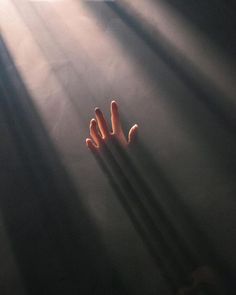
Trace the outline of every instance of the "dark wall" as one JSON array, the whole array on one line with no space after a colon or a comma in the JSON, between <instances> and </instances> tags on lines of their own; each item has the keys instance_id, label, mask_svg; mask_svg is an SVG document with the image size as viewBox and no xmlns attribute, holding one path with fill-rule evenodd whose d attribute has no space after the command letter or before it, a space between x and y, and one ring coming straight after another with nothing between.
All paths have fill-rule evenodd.
<instances>
[{"instance_id":1,"label":"dark wall","mask_svg":"<svg viewBox=\"0 0 236 295\"><path fill-rule=\"evenodd\" d=\"M13 0L2 9L2 35L0 46L0 131L1 137L0 152L1 170L0 175L1 243L0 294L126 294L169 294L171 288L170 277L185 285L184 279L196 268L206 264L216 269L229 292L233 292L236 269L235 240L236 211L235 194L236 190L235 85L235 5L229 1L153 1L130 3L123 1L107 1L29 2ZM99 105L109 119L109 102L115 98L119 104L125 132L134 122L139 124L138 140L123 164L117 169L117 158L107 160L113 175L104 170L86 148L85 143L94 107ZM121 193L113 183L115 178L124 191L125 199L140 198L142 203L132 201L130 206L138 212L135 219L119 198ZM187 37L177 20L182 20L191 37ZM170 21L160 14L161 8L170 13ZM140 223L145 227L144 231L139 228ZM180 49L189 47L189 52Z\"/></svg>"}]
</instances>

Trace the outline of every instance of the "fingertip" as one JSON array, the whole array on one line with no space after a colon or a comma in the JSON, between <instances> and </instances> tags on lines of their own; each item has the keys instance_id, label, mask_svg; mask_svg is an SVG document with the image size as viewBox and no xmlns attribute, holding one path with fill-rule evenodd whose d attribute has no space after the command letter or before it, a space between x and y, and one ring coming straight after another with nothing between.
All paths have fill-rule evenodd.
<instances>
[{"instance_id":1,"label":"fingertip","mask_svg":"<svg viewBox=\"0 0 236 295\"><path fill-rule=\"evenodd\" d=\"M118 105L116 101L114 99L111 103L111 108L115 110L117 110L118 109Z\"/></svg>"},{"instance_id":2,"label":"fingertip","mask_svg":"<svg viewBox=\"0 0 236 295\"><path fill-rule=\"evenodd\" d=\"M95 109L95 113L99 115L100 113L101 115L101 111L99 107L96 107Z\"/></svg>"},{"instance_id":3,"label":"fingertip","mask_svg":"<svg viewBox=\"0 0 236 295\"><path fill-rule=\"evenodd\" d=\"M86 142L87 147L89 147L89 138L86 138L85 142Z\"/></svg>"},{"instance_id":4,"label":"fingertip","mask_svg":"<svg viewBox=\"0 0 236 295\"><path fill-rule=\"evenodd\" d=\"M128 142L131 143L133 142L137 134L138 126L138 124L135 124L130 130L128 136Z\"/></svg>"},{"instance_id":5,"label":"fingertip","mask_svg":"<svg viewBox=\"0 0 236 295\"><path fill-rule=\"evenodd\" d=\"M92 118L90 122L91 125L95 125L97 123L95 119L96 118Z\"/></svg>"},{"instance_id":6,"label":"fingertip","mask_svg":"<svg viewBox=\"0 0 236 295\"><path fill-rule=\"evenodd\" d=\"M102 112L99 108L96 108L95 111L96 118L97 122L100 132L101 133L103 138L107 137L109 134L109 132L106 120Z\"/></svg>"},{"instance_id":7,"label":"fingertip","mask_svg":"<svg viewBox=\"0 0 236 295\"><path fill-rule=\"evenodd\" d=\"M136 125L133 125L130 131L135 132L136 132L139 127L138 128L138 124L134 124Z\"/></svg>"},{"instance_id":8,"label":"fingertip","mask_svg":"<svg viewBox=\"0 0 236 295\"><path fill-rule=\"evenodd\" d=\"M90 143L88 143L92 140L88 138L87 137L85 141L88 148L89 146Z\"/></svg>"},{"instance_id":9,"label":"fingertip","mask_svg":"<svg viewBox=\"0 0 236 295\"><path fill-rule=\"evenodd\" d=\"M95 150L96 152L96 147L95 146L90 138L86 138L86 144L89 149L94 152Z\"/></svg>"}]
</instances>

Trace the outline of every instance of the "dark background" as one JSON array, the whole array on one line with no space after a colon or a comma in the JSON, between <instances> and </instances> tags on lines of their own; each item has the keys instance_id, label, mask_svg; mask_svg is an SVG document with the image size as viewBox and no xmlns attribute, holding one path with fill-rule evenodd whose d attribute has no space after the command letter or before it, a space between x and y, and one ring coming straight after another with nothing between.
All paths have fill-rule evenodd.
<instances>
[{"instance_id":1,"label":"dark background","mask_svg":"<svg viewBox=\"0 0 236 295\"><path fill-rule=\"evenodd\" d=\"M110 101L115 98L119 104L125 132L135 123L139 124L139 135L133 161L158 204L163 204L170 223L181 229L190 250L210 259L220 270L233 295L236 267L236 205L235 198L236 146L235 129L236 125L235 78L235 4L231 1L134 1L55 1L27 1L11 0L2 2L0 9L1 38L0 43L0 209L0 291L1 295L16 294L169 294L168 287L145 243L136 230L129 216L120 203L109 179L86 147L85 140L89 133L88 127L95 106L100 106L108 119ZM160 226L157 212L153 209L154 218ZM145 200L147 190L142 191L142 186L140 193ZM169 247L177 248L174 241Z\"/></svg>"}]
</instances>

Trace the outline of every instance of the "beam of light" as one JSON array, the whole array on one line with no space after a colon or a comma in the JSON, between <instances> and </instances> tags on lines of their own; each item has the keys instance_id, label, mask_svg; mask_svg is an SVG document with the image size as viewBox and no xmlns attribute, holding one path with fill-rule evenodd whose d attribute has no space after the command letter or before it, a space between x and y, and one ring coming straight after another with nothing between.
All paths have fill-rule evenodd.
<instances>
[{"instance_id":1,"label":"beam of light","mask_svg":"<svg viewBox=\"0 0 236 295\"><path fill-rule=\"evenodd\" d=\"M17 0L5 2L4 11L9 11L1 19L1 24L3 35L27 84L33 95L33 100L44 121L53 134L60 134L63 124L73 112L75 117L79 116L80 129L81 133L79 139L81 145L87 132L86 119L92 103L103 102L108 93L123 93L124 101L135 101L133 86L130 82L135 80L144 81L144 76L141 70L145 65L141 64L135 64L135 59L129 59L124 43L120 45L120 41L115 38L109 30L109 21L98 22L86 5L84 1L68 1L66 5L62 2L48 3L41 4L38 2L26 4ZM174 12L160 1L155 3L138 1L138 5L127 1L120 1L121 7L132 15L141 23L146 22L149 28L153 29L152 34L156 29L164 37L162 47L176 58L173 46L178 49L182 56L186 56L187 65L192 64L203 75L203 79L209 80L231 100L234 86L229 76L227 67L218 60L220 56L207 40L194 30ZM69 138L78 136L72 122L70 131L68 125L64 130L68 137L61 136L62 151L72 148L69 153L73 153L78 143L71 147L72 143ZM57 102L61 105L59 115L54 109L50 109L50 101L52 97L57 97ZM111 18L115 18L113 24L118 21L114 14L109 8ZM71 103L70 113L62 111ZM115 65L114 57L118 55L122 56ZM171 112L166 112L166 116L171 119ZM148 74L144 85L148 87ZM93 212L99 215L98 209ZM116 71L118 65L121 71ZM122 85L122 90L116 91ZM37 66L33 66L36 59ZM66 76L64 69L68 69ZM183 63L181 67L187 67ZM22 46L22 51L18 48ZM128 87L130 83L133 87ZM55 105L55 100L51 106ZM129 92L125 92L128 88Z\"/></svg>"},{"instance_id":2,"label":"beam of light","mask_svg":"<svg viewBox=\"0 0 236 295\"><path fill-rule=\"evenodd\" d=\"M87 101L90 100L91 104L99 101L99 97L105 97L104 90L102 89L99 81L107 81L107 85L111 85L111 73L104 66L104 57L108 59L115 54L115 43L109 38L102 36L103 32L92 19L91 15L87 13L82 4L77 5L74 1L68 3L66 10L64 4L47 5L45 8L40 5L30 5L13 1L14 5L8 2L7 17L2 19L3 32L11 50L14 54L16 62L25 79L26 83L36 97L35 101L42 111L45 105L44 101L51 91L56 91L60 94L62 87L64 91L61 96L67 96L66 92L70 92L76 104L80 103L80 108L89 111L88 104L83 99L79 100L79 96L87 96ZM36 68L29 67L29 59L37 58ZM68 69L68 75L60 78L60 66L62 69ZM85 118L86 111L80 113L80 118ZM79 82L80 93L75 89ZM126 70L129 71L129 64L126 64ZM90 78L99 76L99 79ZM19 38L13 38L13 36L19 36ZM70 60L76 60L73 64ZM43 84L47 82L47 87ZM98 89L102 92L98 94ZM46 113L45 109L42 113ZM14 20L12 23L10 19Z\"/></svg>"},{"instance_id":3,"label":"beam of light","mask_svg":"<svg viewBox=\"0 0 236 295\"><path fill-rule=\"evenodd\" d=\"M61 291L63 284L68 293L68 288L75 293L86 290L86 294L91 294L91 285L99 281L100 288L104 291L104 287L108 286L107 277L113 271L109 270L109 261L100 242L95 226L92 222L78 197L78 191L62 163L44 127L27 90L1 37L0 42L0 73L1 111L4 124L1 124L1 132L3 127L7 126L6 138L2 139L1 151L5 152L7 157L3 162L5 167L1 172L1 179L5 179L5 185L1 186L1 208L12 247L28 293L42 292L49 289L54 290L59 282ZM104 259L105 266L101 263L95 261L92 252L98 257ZM61 275L66 276L69 280L61 285ZM100 281L99 277L103 271L107 272ZM87 251L91 247L95 247L96 251ZM5 150L9 143L10 151ZM102 267L102 272L96 268Z\"/></svg>"},{"instance_id":4,"label":"beam of light","mask_svg":"<svg viewBox=\"0 0 236 295\"><path fill-rule=\"evenodd\" d=\"M199 68L197 63L186 54L185 55L181 47L179 48L169 41L165 34L161 32L158 28L148 25L148 19L144 24L142 19L135 9L129 9L129 5L119 4L123 1L113 4L106 3L136 34L138 37L146 43L155 54L159 55L172 71L185 83L186 87L191 88L197 95L199 100L201 100L209 110L213 113L233 132L236 124L235 117L235 105L233 97L234 91L233 92L234 86L233 80L229 74L226 80L230 83L223 83L225 87L217 87L221 84L220 80L214 81L213 77L215 72L211 71L210 75L206 75L203 66L203 70ZM218 72L219 73L225 72L221 67ZM221 78L222 82L225 79Z\"/></svg>"},{"instance_id":5,"label":"beam of light","mask_svg":"<svg viewBox=\"0 0 236 295\"><path fill-rule=\"evenodd\" d=\"M198 79L199 77L199 73L201 73L202 77L201 81L201 86L206 89L207 93L209 87L211 93L212 84L214 84L214 90L216 94L217 90L218 90L222 93L220 94L225 93L225 95L221 95L221 101L218 101L217 111L219 112L219 116L218 119L220 119L223 114L225 119L227 116L227 111L232 111L231 114L233 113L233 119L235 116L233 112L228 105L229 101L231 101L231 103L235 103L232 99L232 85L233 85L232 81L230 82L231 86L229 90L225 85L218 87L217 81L215 81L209 76L205 72L203 66L203 71L199 70L197 63L195 66L197 69L198 74L196 75ZM128 16L133 16L130 12L129 14L130 10L127 15L127 6L129 5L122 5L120 10L120 3L117 5L110 5L111 9L114 9L114 11L118 12L117 15L123 14L123 19L126 18L126 23L130 24L130 22L133 30L135 22L136 24L139 20L139 16L138 18L136 14L135 16L135 21L131 20L128 19ZM184 77L186 78L187 73L189 73L191 78L191 71L192 67L190 67L190 71L186 70L182 71L182 77L184 72ZM146 42L148 39L150 47L154 48L155 45L150 41L152 39L148 38L144 38ZM188 59L183 61L188 61L186 64L182 64L183 68L187 67L191 64L192 60L189 64L188 58L186 58ZM145 31L141 30L141 34L135 30L136 34L140 36L140 35L144 36L143 32ZM212 103L214 106L214 98L213 96L213 100L205 103ZM199 88L198 94L203 92ZM167 47L165 42L164 46L166 46L166 50L168 50L168 45ZM224 108L223 109L223 113L221 112L220 107ZM203 95L203 99L206 98L206 95ZM227 71L227 66L225 67L222 68L226 68L226 73ZM219 94L216 99L220 98ZM229 81L231 77L228 76ZM226 102L224 99L226 96ZM163 45L161 44L162 48L163 48ZM174 56L174 51L172 52ZM126 46L123 43L124 47ZM178 51L182 52L181 50ZM188 81L190 81L189 78ZM235 124L235 119L234 122ZM213 77L214 78L214 74Z\"/></svg>"},{"instance_id":6,"label":"beam of light","mask_svg":"<svg viewBox=\"0 0 236 295\"><path fill-rule=\"evenodd\" d=\"M216 88L223 92L230 100L233 104L235 101L235 80L233 74L236 69L236 65L214 46L198 29L194 27L175 10L164 1L160 0L154 2L149 0L144 2L139 0L134 3L126 0L123 0L118 2L125 10L130 11L135 15L143 22L149 23L153 35L161 33L169 43L175 47L182 54L187 58L187 61L191 62L207 80L212 82ZM165 46L168 51L168 42Z\"/></svg>"},{"instance_id":7,"label":"beam of light","mask_svg":"<svg viewBox=\"0 0 236 295\"><path fill-rule=\"evenodd\" d=\"M155 84L155 92L150 94L150 99L157 102L152 107L152 109L146 109L147 104L140 100L139 103L145 111L146 110L150 114L148 118L149 124L153 127L156 132L156 138L152 141L153 151L156 155L156 151L162 149L161 144L165 142L169 133L174 140L169 141L175 145L178 150L178 145L185 141L187 145L187 149L193 153L190 160L197 158L199 158L199 146L203 146L200 148L201 160L203 164L205 161L209 162L209 169L212 169L212 173L215 173L216 169L222 172L222 168L211 164L215 162L215 152L218 147L214 146L214 150L209 154L206 148L209 136L205 133L205 127L203 122L202 126L204 130L198 129L201 124L193 124L194 132L189 132L189 125L190 121L185 109L179 111L180 105L175 104L175 96L181 95L185 97L184 100L189 105L193 104L192 100L196 100L196 96L189 91L183 92L179 94L179 90L177 86L169 80L167 85L166 78L161 80L173 95L171 100L164 96L162 100L160 96L163 94L158 92L158 87L162 88L160 81L159 76L166 75L164 67L164 73L155 71L155 67L160 68L160 66L157 59L149 60L149 64L145 65L146 60L143 54L150 55L150 51L144 51L142 46L141 52L135 49L139 46L141 47L145 41L149 42L150 47L152 46L153 51L157 50L157 55L160 46L162 54L164 49L169 53L164 56L166 61L168 59L176 59L176 53L172 46L168 47L165 39L161 38L159 42L155 42L155 31L148 31L148 37L145 36L146 23L143 23L143 18L138 13L133 15L129 8L131 6L119 5L123 3L121 0L119 3L114 3L114 5L107 5L117 13L117 17L127 25L122 27L124 31L128 30L127 27L132 26L130 31L134 30L140 40L144 37L144 42L140 43L133 40L133 35L129 35L120 30L111 30L117 40L117 47L119 42L123 50L123 55L132 59L138 74L135 73L135 79L138 79L140 73L141 80L147 82L146 88L150 88ZM197 98L202 99L208 98L204 90L208 91L207 87L202 86L203 89L194 83L192 83L192 77L188 78L188 64L181 63L180 66L185 68L180 71L186 82L189 81L198 92ZM106 14L109 14L109 10L104 10L102 14L98 8L102 7L92 5L88 5L88 8L98 17L100 27L104 27L107 25L106 20ZM170 159L165 157L162 152L162 157L158 160L167 172L168 176L172 174L173 168ZM214 105L214 97L210 97L211 100L201 105L205 111L206 105L210 104ZM221 125L221 109L217 105L217 110L220 118L217 117ZM210 106L210 110L213 110L213 114L212 119L215 120L214 115L215 108ZM144 93L138 93L135 97L143 96L146 99ZM149 127L142 132L147 134L150 132ZM182 173L178 173L178 175L174 175L174 177L181 177ZM155 118L152 121L152 117L158 117L158 125ZM159 135L159 130L163 129L163 134ZM172 160L176 161L178 157L173 156ZM150 9L144 9L145 3L142 11L146 12ZM119 16L119 12L123 13L123 18ZM224 118L227 117L227 113L223 112ZM184 83L187 89L190 86L186 83ZM153 83L149 83L146 80L152 80ZM132 114L132 107L128 109ZM181 162L178 165L182 170ZM122 8L117 12L116 8ZM144 76L146 71L149 75ZM178 71L175 76L178 78ZM141 27L141 32L137 31ZM222 104L226 103L223 99ZM146 120L145 116L141 119ZM136 23L138 27L134 28ZM176 68L176 64L174 63L174 68ZM204 96L199 98L200 94ZM205 83L204 78L203 74L203 82ZM130 106L126 103L127 108ZM168 73L172 79L174 78ZM208 116L206 120L210 120ZM137 11L138 8L134 5ZM155 12L155 7L152 8ZM162 56L161 54L160 59L161 61ZM182 146L181 149L186 148ZM162 39L164 44L161 43ZM184 119L184 122L180 122ZM148 19L147 24L149 24ZM192 68L190 67L190 72Z\"/></svg>"},{"instance_id":8,"label":"beam of light","mask_svg":"<svg viewBox=\"0 0 236 295\"><path fill-rule=\"evenodd\" d=\"M90 33L89 35L85 36L87 35L79 36L86 42L84 42L80 45L83 46L90 52L91 52L90 56L90 60L99 61L96 55L97 54L97 50L95 50L91 51L91 39L90 41L91 36ZM71 25L69 20L73 18L72 15L74 13L74 9L69 12L69 14L65 19L66 21L67 19L67 23L70 28L70 31L75 32L76 32L76 23L73 22ZM105 40L110 42L109 43L108 45L110 47L111 47L113 54L115 55L117 50L119 50L116 47L120 48L119 47L119 41L116 41L117 44L115 48L113 44L114 42L114 40L112 39ZM96 40L96 38L93 38L94 37L99 37L101 33L103 25L100 22L100 26L96 27L94 27L94 30L96 30L96 34L92 35L92 38L92 39ZM64 12L61 8L61 12L60 10L59 12L57 8L57 13L61 14L60 15L60 17L65 16L65 13L68 13L68 11ZM101 58L102 58L104 54L104 50L102 53L101 51ZM94 55L94 58L91 58L91 55ZM109 45L110 43L112 45L110 46ZM69 16L70 14L70 17L67 17ZM101 48L104 49L104 47Z\"/></svg>"},{"instance_id":9,"label":"beam of light","mask_svg":"<svg viewBox=\"0 0 236 295\"><path fill-rule=\"evenodd\" d=\"M53 50L53 46L51 51L41 49L43 45L43 40L46 41L46 46L51 44L49 39L47 37L43 39L37 39L39 34L41 36L43 35L36 23L35 17L30 24L29 28L36 26L36 30L33 31L36 36L33 37L30 32L18 16L17 11L13 6L8 6L8 8L12 14L12 19L14 19L14 23L11 28L12 32L7 31L9 28L9 19L6 20L5 24L3 20L4 30L8 44L14 55L19 68L21 69L23 76L27 82L29 87L34 94L34 100L42 116L46 110L44 99L48 96L52 96L52 92L45 96L45 92L39 93L38 89L41 83L44 83L45 79L45 74L43 67L46 67L47 77L50 73L50 66L47 62L47 57L50 61L50 58L59 59L64 59L67 54L63 54L59 49ZM32 57L32 61L36 58L42 62L42 68L34 68L32 73L27 65L22 65L21 61L26 57L19 56L19 45L16 46L17 41L13 38L13 35L22 36L22 35L27 36L27 41L30 50L29 51ZM84 34L78 34L78 29L73 33L77 33L82 39L79 43L85 44L84 47L87 46L87 50L91 45L91 40L95 41L102 32L100 28L98 28L92 24L92 31L94 35L89 34L89 37ZM50 27L55 30L51 33L60 41L61 27L60 21ZM90 54L91 59L94 63L99 60L97 54L100 54L101 58L104 54L103 50L99 51L93 50ZM42 24L43 20L49 19L53 16L53 12L49 15L47 15L47 10L41 12L41 15L46 18L41 20L38 25ZM59 81L53 78L53 85L48 89L58 88ZM34 43L34 39L38 40L37 44L41 43L41 47L36 46ZM28 12L31 16L35 16L33 10L29 10ZM111 46L109 50L114 54L113 46ZM43 53L46 51L46 61ZM64 18L70 19L72 18L65 18L69 15L64 15ZM67 42L66 37L62 41ZM33 84L39 82L39 86ZM75 19L75 14L73 13L73 19ZM76 28L75 23L73 23L73 27ZM51 121L53 119L49 118L47 119ZM106 44L110 44L110 42L106 42ZM46 22L50 24L50 21ZM69 51L71 48L69 45ZM27 15L25 15L26 19ZM47 103L46 107L48 107Z\"/></svg>"},{"instance_id":10,"label":"beam of light","mask_svg":"<svg viewBox=\"0 0 236 295\"><path fill-rule=\"evenodd\" d=\"M22 2L14 1L6 3L5 10L7 13L4 18L1 18L1 25L3 29L3 36L18 68L32 96L32 102L36 107L39 114L50 133L56 131L61 132L61 123L66 120L68 122L69 117L65 115L60 122L58 112L50 108L50 101L52 97L56 97L59 104L63 105L65 100L70 100L68 92L72 95L79 107L79 119L81 124L79 130L85 127L87 136L87 124L80 119L87 117L88 109L88 97L91 99L91 90L94 97L97 91L96 82L96 76L94 73L90 78L91 71L84 72L86 65L85 60L91 61L91 69L96 68L100 77L104 72L109 78L109 74L103 68L103 56L109 53L112 61L115 49L114 45L116 42L108 42L110 37L103 39L101 43L97 44L96 40L102 37L103 31L92 22L83 10L79 10L79 16L83 18L84 22L89 29L90 35L83 33L84 27L80 29L76 28L77 9L72 13L73 17L69 20L74 21L73 28L74 40L81 40L78 44L82 43L86 47L88 54L84 54L79 45L73 47L73 43L59 30L64 27L60 20L55 23L60 27L54 26L54 20L47 19L47 10L40 6L28 6ZM77 71L73 70L68 83L67 87L63 87L65 82L64 79L66 77L55 71L51 72L50 69L56 67L57 63L67 64L69 58L77 55L77 61L75 64ZM63 136L63 146L61 150L63 155L68 154L68 148L65 153L65 145L69 142L70 149L74 138L78 137L78 133L77 128L74 128L75 121L73 121L73 125L67 134L69 139L65 141L65 132ZM107 220L106 215L95 208L93 211L95 218L102 215L103 222ZM85 174L89 159L81 154L80 163L86 158L85 169L80 169ZM78 138L80 146L84 144L85 133ZM104 92L98 93L101 101L104 100ZM51 17L56 15L53 10L56 7L52 7L52 12ZM73 12L68 8L64 13L68 16L67 12ZM98 45L95 50L91 50L95 44ZM85 90L78 87L78 83L85 88ZM88 204L88 195L84 193L86 200ZM88 87L90 83L93 85L92 90ZM74 110L70 110L70 119ZM58 143L58 139L52 136L54 140ZM94 200L92 200L90 205L94 206ZM73 151L78 146L76 145L72 147ZM80 82L87 78L84 82L85 86ZM72 76L79 72L79 76ZM76 161L79 158L76 152ZM73 176L78 179L78 174ZM94 57L89 60L88 56ZM124 69L128 69L127 64ZM64 12L59 8L60 12Z\"/></svg>"},{"instance_id":11,"label":"beam of light","mask_svg":"<svg viewBox=\"0 0 236 295\"><path fill-rule=\"evenodd\" d=\"M70 96L79 98L79 95L91 97L82 88L78 89L74 84L78 85L79 78L72 77L74 69L70 70L70 64L68 56L56 46L52 46L53 40L48 39L51 37L43 30L40 22L36 14L35 19L30 18L34 13L33 8L26 3L17 3L22 8L21 13L25 12L23 19L13 3L9 1L2 7L1 23L2 33L17 66L31 94L35 104L49 132L54 140L58 141L59 127L67 113L66 110L70 109L70 116L76 119L77 123L84 131L84 137L88 127L81 123L82 119L86 119L82 116L87 112L80 112L80 117L76 113L77 107L69 106L71 102ZM55 112L52 108L56 100L59 112ZM67 71L68 75L60 76L60 69ZM31 27L26 26L30 23Z\"/></svg>"}]
</instances>

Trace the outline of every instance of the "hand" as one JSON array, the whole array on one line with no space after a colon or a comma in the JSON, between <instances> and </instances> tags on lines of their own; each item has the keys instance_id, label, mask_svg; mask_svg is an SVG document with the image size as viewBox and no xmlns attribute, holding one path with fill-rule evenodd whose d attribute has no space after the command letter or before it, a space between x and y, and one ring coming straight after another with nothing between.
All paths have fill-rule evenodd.
<instances>
[{"instance_id":1,"label":"hand","mask_svg":"<svg viewBox=\"0 0 236 295\"><path fill-rule=\"evenodd\" d=\"M113 138L117 140L123 147L127 147L131 143L132 143L137 133L138 125L136 124L131 128L128 135L128 139L126 139L121 124L118 110L118 106L116 102L112 100L111 105L111 114L112 132L110 132L106 121L103 114L99 108L95 108L96 121L93 117L90 122L90 134L91 138L86 138L86 143L89 149L94 152L100 150L103 145L107 142Z\"/></svg>"}]
</instances>

